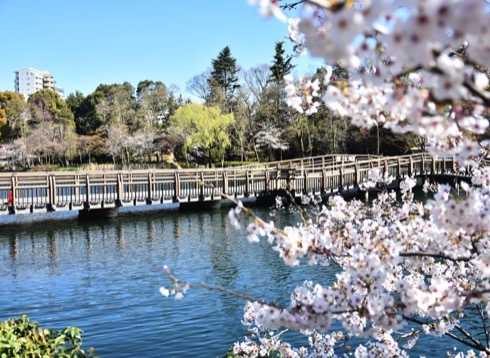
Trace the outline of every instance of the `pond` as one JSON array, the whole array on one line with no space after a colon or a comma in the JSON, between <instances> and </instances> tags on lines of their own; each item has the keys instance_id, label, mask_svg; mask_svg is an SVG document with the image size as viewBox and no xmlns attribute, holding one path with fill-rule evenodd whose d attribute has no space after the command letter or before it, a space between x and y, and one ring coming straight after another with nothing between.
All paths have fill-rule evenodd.
<instances>
[{"instance_id":1,"label":"pond","mask_svg":"<svg viewBox=\"0 0 490 358\"><path fill-rule=\"evenodd\" d=\"M160 286L169 284L162 267L167 264L181 280L197 283L202 281L253 295L261 299L287 303L291 292L307 279L328 284L335 273L335 268L303 265L295 269L285 266L266 242L252 244L247 241L243 232L236 231L230 224L227 215L228 209L214 211L189 213L169 212L148 213L105 221L80 222L75 220L52 223L38 223L4 227L0 230L0 321L26 313L43 327L58 329L71 325L84 329L84 348L94 347L96 354L102 357L220 357L237 341L241 341L247 332L242 323L244 301L229 294L201 289L191 290L185 298L179 301L163 297L159 292ZM428 336L418 342L417 355L430 353L441 356L455 344L449 340L442 346ZM273 218L279 225L299 220L294 214L278 214ZM305 338L291 335L296 344L307 344ZM268 210L258 210L263 218L269 215Z\"/></svg>"}]
</instances>

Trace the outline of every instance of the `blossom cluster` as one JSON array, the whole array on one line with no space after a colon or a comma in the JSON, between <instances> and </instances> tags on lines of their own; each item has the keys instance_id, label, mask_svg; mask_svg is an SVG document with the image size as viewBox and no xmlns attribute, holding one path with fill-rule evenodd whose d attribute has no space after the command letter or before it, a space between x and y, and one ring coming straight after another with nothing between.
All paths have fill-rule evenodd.
<instances>
[{"instance_id":1,"label":"blossom cluster","mask_svg":"<svg viewBox=\"0 0 490 358\"><path fill-rule=\"evenodd\" d=\"M308 0L299 19L288 19L277 0L250 0L259 4L262 14L276 17L288 22L291 40L299 42L311 55L322 57L329 65L322 83L318 80L285 78L288 105L310 116L323 104L338 116L348 116L353 124L362 127L382 126L397 132L413 132L425 137L428 150L435 155L453 156L461 168L470 168L472 183L461 182L459 192L448 185L424 184L424 190L434 194L423 203L415 201L411 191L415 184L415 178L406 178L398 183L399 193L381 190L370 206L356 200L347 201L340 196L330 197L325 205L316 199L306 198L303 202L315 206L314 214L297 225L280 228L255 216L241 204L230 210L229 217L236 229L246 227L250 243L266 239L287 265L336 265L338 272L331 282L306 282L291 294L290 304L285 306L253 300L246 305L244 322L256 338L234 344L233 354L264 357L271 352L293 357L335 356L337 350L353 337L365 340L350 349L355 357L406 357L421 335L441 336L448 335L473 349L455 356L464 357L489 356L488 330L490 311L490 169L482 164L489 151L482 151L481 135L488 134L490 46L490 12L488 3L481 0L368 0L350 1ZM295 349L281 340L279 329L301 330L309 335L311 347ZM372 169L369 178L360 184L364 190L374 185L383 190L393 180L380 169ZM348 82L331 81L337 64L346 68L352 73ZM468 312L478 312L479 325L465 323ZM186 287L174 281L173 294L180 297ZM332 321L340 324L344 333L331 333ZM163 288L163 294L173 293Z\"/></svg>"},{"instance_id":2,"label":"blossom cluster","mask_svg":"<svg viewBox=\"0 0 490 358\"><path fill-rule=\"evenodd\" d=\"M331 67L327 67L328 71L324 79L325 93L319 93L316 85L291 86L292 78L286 78L286 89L289 105L302 113L314 114L321 102L338 116L348 116L354 125L362 127L383 126L397 132L412 132L428 137L429 143L428 149L434 154L455 155L462 166L473 164L478 155L479 147L467 134L479 135L484 134L489 124L483 110L490 105L489 74L481 71L490 68L490 17L487 4L479 0L460 1L433 0L428 2L420 0L403 1L371 0L372 1L344 2L339 7L337 2L308 2L315 4L324 3L327 8L316 8L312 11L302 13L311 15L289 20L290 38L301 42L311 55L323 58L328 63L334 65L340 64L351 71L351 79L347 86L330 83ZM308 80L300 79L306 85Z\"/></svg>"},{"instance_id":3,"label":"blossom cluster","mask_svg":"<svg viewBox=\"0 0 490 358\"><path fill-rule=\"evenodd\" d=\"M394 192L381 192L369 207L356 200L348 202L340 196L331 197L315 220L307 220L303 224L278 230L269 225L262 225L261 231L248 229L255 242L264 236L288 265L334 263L340 268L335 281L327 284L308 282L294 291L288 308L262 303L249 303L247 322L252 317L257 326L275 330L282 328L313 331L322 334L329 331L333 320L339 321L350 336L372 337L368 346L358 346L359 351L377 352L382 356L403 356L407 354L394 337L406 329L407 318L416 317L420 326L417 334L411 335L405 347L412 347L420 334L442 335L459 326L462 314L469 305L486 305L486 314L490 313L490 260L488 188L462 186L467 193L467 200L457 199L450 186L441 185L435 196L424 204L414 201L410 193L415 184L413 178L408 178L400 183L402 202ZM466 210L469 215L461 215L460 210ZM255 220L249 224L255 228L257 224ZM248 340L247 347L255 346Z\"/></svg>"}]
</instances>

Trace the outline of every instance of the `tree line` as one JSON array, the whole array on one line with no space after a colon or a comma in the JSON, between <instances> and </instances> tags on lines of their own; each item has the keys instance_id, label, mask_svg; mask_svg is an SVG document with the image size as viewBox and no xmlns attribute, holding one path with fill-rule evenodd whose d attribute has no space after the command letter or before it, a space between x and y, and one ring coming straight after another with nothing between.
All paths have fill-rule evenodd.
<instances>
[{"instance_id":1,"label":"tree line","mask_svg":"<svg viewBox=\"0 0 490 358\"><path fill-rule=\"evenodd\" d=\"M135 88L129 83L99 85L94 92L85 96L79 90L71 94L64 100L52 90L40 90L25 100L22 95L8 91L0 92L0 157L23 167L51 164L64 166L74 164L111 162L116 164L129 165L134 163L161 162L163 155L172 152L178 160L189 165L220 163L227 161L251 161L274 160L332 153L363 153L393 155L405 153L418 143L415 135L395 135L386 129L365 130L350 125L348 119L334 115L328 108L321 108L318 113L308 117L287 106L284 79L294 68L292 55L286 55L282 42L277 42L271 64L262 64L247 70L241 70L227 45L212 62L209 69L187 81L187 91L200 100L198 104L184 98L177 89L160 81L146 80L140 81ZM333 80L342 88L349 80L349 72L340 66L334 66ZM309 78L322 78L326 68L319 68Z\"/></svg>"}]
</instances>

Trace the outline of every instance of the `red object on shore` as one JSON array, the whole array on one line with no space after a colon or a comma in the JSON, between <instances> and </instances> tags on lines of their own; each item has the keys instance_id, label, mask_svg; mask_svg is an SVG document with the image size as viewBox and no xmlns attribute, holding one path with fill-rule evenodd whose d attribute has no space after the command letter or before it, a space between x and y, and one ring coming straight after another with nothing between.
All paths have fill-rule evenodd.
<instances>
[{"instance_id":1,"label":"red object on shore","mask_svg":"<svg viewBox=\"0 0 490 358\"><path fill-rule=\"evenodd\" d=\"M8 198L8 203L10 206L13 202L13 195L12 191L9 191Z\"/></svg>"}]
</instances>

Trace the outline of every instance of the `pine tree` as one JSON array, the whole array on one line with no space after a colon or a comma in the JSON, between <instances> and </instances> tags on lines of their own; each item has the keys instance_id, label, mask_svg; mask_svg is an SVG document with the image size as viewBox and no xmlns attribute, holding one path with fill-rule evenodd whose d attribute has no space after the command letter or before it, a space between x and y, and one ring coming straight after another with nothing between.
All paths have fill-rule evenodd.
<instances>
[{"instance_id":1,"label":"pine tree","mask_svg":"<svg viewBox=\"0 0 490 358\"><path fill-rule=\"evenodd\" d=\"M210 95L206 102L215 102L208 104L215 105L219 105L219 103L215 103L217 98L221 98L225 101L222 105L223 110L227 113L232 112L235 100L235 92L240 86L238 83L238 78L237 74L240 70L236 63L236 59L231 56L230 48L227 45L219 54L217 58L212 60L212 70L208 81L210 89ZM220 90L220 94L216 93Z\"/></svg>"},{"instance_id":2,"label":"pine tree","mask_svg":"<svg viewBox=\"0 0 490 358\"><path fill-rule=\"evenodd\" d=\"M278 83L282 82L284 77L291 72L294 67L291 63L292 57L291 55L284 57L285 50L283 49L284 42L276 42L274 60L272 65L270 68L271 73L270 80Z\"/></svg>"}]
</instances>

